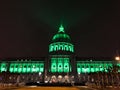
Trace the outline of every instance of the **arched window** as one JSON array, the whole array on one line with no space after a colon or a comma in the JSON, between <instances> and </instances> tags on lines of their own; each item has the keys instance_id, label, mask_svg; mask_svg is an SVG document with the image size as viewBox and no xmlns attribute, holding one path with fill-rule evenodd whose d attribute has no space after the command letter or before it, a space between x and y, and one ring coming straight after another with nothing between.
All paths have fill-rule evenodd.
<instances>
[{"instance_id":1,"label":"arched window","mask_svg":"<svg viewBox=\"0 0 120 90\"><path fill-rule=\"evenodd\" d=\"M55 51L59 50L58 49L58 45L55 45L54 48Z\"/></svg>"},{"instance_id":2,"label":"arched window","mask_svg":"<svg viewBox=\"0 0 120 90\"><path fill-rule=\"evenodd\" d=\"M52 45L51 44L49 50L50 52L53 51L54 46Z\"/></svg>"},{"instance_id":3,"label":"arched window","mask_svg":"<svg viewBox=\"0 0 120 90\"><path fill-rule=\"evenodd\" d=\"M71 47L71 51L74 52L74 49L72 45Z\"/></svg>"},{"instance_id":4,"label":"arched window","mask_svg":"<svg viewBox=\"0 0 120 90\"><path fill-rule=\"evenodd\" d=\"M64 50L68 51L68 45L64 45Z\"/></svg>"},{"instance_id":5,"label":"arched window","mask_svg":"<svg viewBox=\"0 0 120 90\"><path fill-rule=\"evenodd\" d=\"M72 49L70 45L69 47L69 51L72 51Z\"/></svg>"},{"instance_id":6,"label":"arched window","mask_svg":"<svg viewBox=\"0 0 120 90\"><path fill-rule=\"evenodd\" d=\"M59 45L59 50L63 50L63 45Z\"/></svg>"}]
</instances>

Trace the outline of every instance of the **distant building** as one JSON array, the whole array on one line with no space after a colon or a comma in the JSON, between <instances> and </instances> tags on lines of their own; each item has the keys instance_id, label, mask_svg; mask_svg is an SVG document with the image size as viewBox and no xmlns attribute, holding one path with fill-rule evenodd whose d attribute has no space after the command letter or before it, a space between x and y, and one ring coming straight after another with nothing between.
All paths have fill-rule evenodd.
<instances>
[{"instance_id":1,"label":"distant building","mask_svg":"<svg viewBox=\"0 0 120 90\"><path fill-rule=\"evenodd\" d=\"M59 28L58 32L53 37L51 42L49 46L49 56L38 58L26 58L6 59L2 59L0 62L0 70L1 74L0 74L1 76L3 72L18 73L21 79L21 81L30 82L51 82L49 83L56 82L68 82L68 83L72 81L79 82L78 79L81 76L87 74L101 71L108 72L108 68L113 66L113 64L115 64L114 60L110 58L94 58L92 57L88 58L76 57L74 52L74 44L73 44L69 35L65 33L64 27L61 25ZM10 76L9 79L14 80L14 77ZM118 64L117 62L116 64L120 66L119 62Z\"/></svg>"}]
</instances>

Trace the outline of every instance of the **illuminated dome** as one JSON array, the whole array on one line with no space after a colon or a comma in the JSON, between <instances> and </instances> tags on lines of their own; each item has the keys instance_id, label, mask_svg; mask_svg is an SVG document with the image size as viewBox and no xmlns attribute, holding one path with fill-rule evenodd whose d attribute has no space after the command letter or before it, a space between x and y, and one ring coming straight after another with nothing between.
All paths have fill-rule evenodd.
<instances>
[{"instance_id":1,"label":"illuminated dome","mask_svg":"<svg viewBox=\"0 0 120 90\"><path fill-rule=\"evenodd\" d=\"M61 25L57 34L54 35L52 39L53 42L71 42L70 36L65 33L64 29L65 28Z\"/></svg>"},{"instance_id":2,"label":"illuminated dome","mask_svg":"<svg viewBox=\"0 0 120 90\"><path fill-rule=\"evenodd\" d=\"M54 53L61 51L63 52L60 54L68 52L72 52L73 54L74 50L74 47L72 43L71 42L70 36L69 35L65 33L64 28L62 25L59 27L58 33L53 36L52 41L52 42L49 46L49 52L56 52Z\"/></svg>"}]
</instances>

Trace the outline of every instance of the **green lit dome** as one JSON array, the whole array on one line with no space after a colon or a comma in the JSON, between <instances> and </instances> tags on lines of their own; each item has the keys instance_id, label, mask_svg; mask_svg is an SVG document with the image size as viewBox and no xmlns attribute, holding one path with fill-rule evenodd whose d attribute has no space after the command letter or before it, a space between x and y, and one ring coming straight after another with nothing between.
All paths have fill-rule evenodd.
<instances>
[{"instance_id":1,"label":"green lit dome","mask_svg":"<svg viewBox=\"0 0 120 90\"><path fill-rule=\"evenodd\" d=\"M70 52L71 53L72 52L73 54L74 50L74 46L71 42L70 36L69 35L65 33L64 29L65 28L61 25L57 34L54 35L52 39L52 42L49 46L49 52L55 53L53 52L57 53L55 52L61 52L62 50L62 54L67 53L65 52Z\"/></svg>"},{"instance_id":2,"label":"green lit dome","mask_svg":"<svg viewBox=\"0 0 120 90\"><path fill-rule=\"evenodd\" d=\"M64 32L64 27L61 25L57 34L54 35L52 39L53 42L71 42L70 36Z\"/></svg>"}]
</instances>

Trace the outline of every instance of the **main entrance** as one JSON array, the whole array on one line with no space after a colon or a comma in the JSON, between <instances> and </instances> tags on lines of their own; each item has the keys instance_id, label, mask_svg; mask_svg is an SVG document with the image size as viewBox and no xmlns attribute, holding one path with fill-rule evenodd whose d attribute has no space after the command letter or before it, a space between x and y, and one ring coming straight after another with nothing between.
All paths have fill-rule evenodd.
<instances>
[{"instance_id":1,"label":"main entrance","mask_svg":"<svg viewBox=\"0 0 120 90\"><path fill-rule=\"evenodd\" d=\"M61 75L52 75L50 76L46 76L45 78L45 82L48 83L70 83L74 81L74 76L64 75L65 76Z\"/></svg>"}]
</instances>

